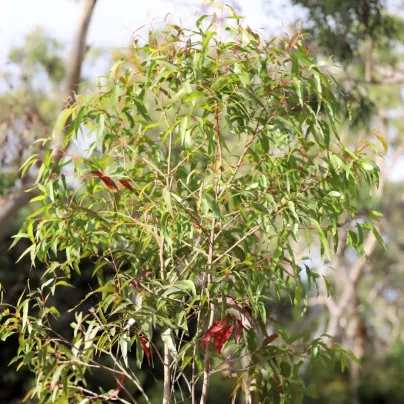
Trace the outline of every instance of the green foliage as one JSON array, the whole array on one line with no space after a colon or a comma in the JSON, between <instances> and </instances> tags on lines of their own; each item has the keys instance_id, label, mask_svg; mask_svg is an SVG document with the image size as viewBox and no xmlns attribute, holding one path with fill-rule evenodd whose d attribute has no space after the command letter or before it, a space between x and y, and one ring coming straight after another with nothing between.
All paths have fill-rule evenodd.
<instances>
[{"instance_id":1,"label":"green foliage","mask_svg":"<svg viewBox=\"0 0 404 404\"><path fill-rule=\"evenodd\" d=\"M6 196L18 183L18 169L22 163L30 154L41 154L41 148L39 144L33 144L37 138L49 136L59 109L60 101L60 82L64 75L64 60L57 54L62 48L61 44L46 35L41 29L38 28L26 36L25 41L22 45L11 49L8 56L9 64L13 70L8 71L2 71L1 84L6 90L0 96L0 181L1 195Z\"/></svg>"},{"instance_id":2,"label":"green foliage","mask_svg":"<svg viewBox=\"0 0 404 404\"><path fill-rule=\"evenodd\" d=\"M341 142L336 127L339 110L329 73L311 60L297 33L288 43L268 42L240 22L234 13L228 23L208 16L200 17L192 31L173 25L158 33L151 32L146 43L135 42L127 57L115 63L108 78L99 81L98 90L87 97L77 96L77 104L61 113L52 138L64 136L62 159L55 164L49 149L37 173L36 187L41 194L34 199L42 206L28 218L15 240L26 238L33 242L22 255L30 256L34 267L37 260L46 264L41 287L27 290L15 307L7 307L2 314L1 339L19 333L18 367L27 366L36 374L36 383L30 394L41 402L105 402L119 397L132 403L131 393L142 392L134 364L147 368L162 360L162 340L171 355L172 399L183 394L185 400L198 391L204 369L215 371L226 363L234 380L234 396L248 384L255 385L259 402L300 402L308 390L298 372L305 360L332 366L340 360L343 368L351 354L322 338L311 338L309 332L291 335L271 316L271 305L286 297L293 307L295 318L303 316L307 299L306 282L315 285L320 277L293 252L297 243L308 243L329 261L338 247L340 228L350 227L348 242L363 255L363 232L372 231L382 241L372 223L356 218L355 198L359 186L378 184L378 168L366 154L369 147L376 150L370 142L362 142L352 151ZM83 261L94 262L93 274L100 286L91 290L79 305L71 309L75 316L72 336L56 333L55 324L62 314L52 303L53 296L69 292L71 274L80 274ZM91 392L85 382L93 369L107 370L117 386L115 390ZM70 153L81 132L91 140L85 157ZM30 169L39 159L33 155L23 168ZM95 300L90 309L83 310L88 299ZM248 366L241 364L241 356L248 357ZM349 221L340 221L341 214L349 215Z\"/></svg>"},{"instance_id":3,"label":"green foliage","mask_svg":"<svg viewBox=\"0 0 404 404\"><path fill-rule=\"evenodd\" d=\"M63 44L56 40L48 37L41 28L37 28L27 35L24 45L20 47L13 48L9 55L10 62L16 65L20 68L25 80L29 83L35 76L39 70L47 74L52 84L60 85L65 75L65 69L63 59L58 55L63 48Z\"/></svg>"},{"instance_id":4,"label":"green foliage","mask_svg":"<svg viewBox=\"0 0 404 404\"><path fill-rule=\"evenodd\" d=\"M399 8L398 4L388 6L384 0L342 0L337 2L325 0L293 0L293 4L302 6L307 14L307 18L302 28L305 32L309 32L313 38L312 47L320 54L327 55L332 54L334 61L338 66L342 66L344 70L338 69L338 77L344 84L344 90L340 97L348 99L349 108L346 115L355 131L361 128L368 130L373 127L373 118L380 109L394 108L401 99L400 86L382 86L385 77L392 75L393 70L399 70L403 59L400 47L403 40L404 22L400 14L393 11L395 7Z\"/></svg>"}]
</instances>

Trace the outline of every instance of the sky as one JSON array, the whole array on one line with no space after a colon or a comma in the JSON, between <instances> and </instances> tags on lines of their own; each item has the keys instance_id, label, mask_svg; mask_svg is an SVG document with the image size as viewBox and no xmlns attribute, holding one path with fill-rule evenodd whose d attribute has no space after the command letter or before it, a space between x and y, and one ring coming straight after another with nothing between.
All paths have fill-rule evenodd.
<instances>
[{"instance_id":1,"label":"sky","mask_svg":"<svg viewBox=\"0 0 404 404\"><path fill-rule=\"evenodd\" d=\"M91 46L108 48L124 46L128 44L134 31L141 26L149 24L156 18L164 18L169 12L177 22L181 20L185 24L192 20L195 14L201 13L202 0L98 0L88 35L88 42ZM38 26L44 28L48 34L56 38L69 42L72 38L79 12L79 0L0 0L1 7L0 20L0 67L4 67L10 47L19 45L23 42L24 36ZM299 12L293 8L289 7L287 0L238 0L248 25L255 29L259 29L265 27L267 32L274 35L284 32L287 26L291 24ZM269 12L264 13L264 2L271 4ZM284 6L288 7L288 12L285 12ZM227 0L226 4L233 1Z\"/></svg>"}]
</instances>

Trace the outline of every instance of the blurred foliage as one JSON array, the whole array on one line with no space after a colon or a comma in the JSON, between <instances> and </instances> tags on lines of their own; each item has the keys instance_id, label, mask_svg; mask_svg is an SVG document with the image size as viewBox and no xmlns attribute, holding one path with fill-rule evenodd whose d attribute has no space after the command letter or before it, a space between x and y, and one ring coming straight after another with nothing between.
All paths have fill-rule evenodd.
<instances>
[{"instance_id":1,"label":"blurred foliage","mask_svg":"<svg viewBox=\"0 0 404 404\"><path fill-rule=\"evenodd\" d=\"M358 389L359 391L359 402L366 404L396 404L401 402L404 392L404 347L401 340L389 348L389 350L381 355L376 355L370 353L363 358L362 363L363 369ZM314 399L307 398L304 403L339 404L348 404L352 403L352 397L349 384L349 372L345 371L342 375L338 368L334 372L323 368L313 369L313 375L310 379L312 384L319 393L319 397Z\"/></svg>"},{"instance_id":2,"label":"blurred foliage","mask_svg":"<svg viewBox=\"0 0 404 404\"><path fill-rule=\"evenodd\" d=\"M292 0L292 3L302 6L308 12L308 17L303 28L305 32L309 28L314 41L320 49L325 50L325 54L333 54L339 62L350 64L357 57L367 41L371 40L378 49L383 52L385 63L394 68L399 59L389 51L396 42L404 40L403 24L402 19L389 13L385 8L386 0L342 0L338 1L328 0Z\"/></svg>"},{"instance_id":3,"label":"blurred foliage","mask_svg":"<svg viewBox=\"0 0 404 404\"><path fill-rule=\"evenodd\" d=\"M387 2L383 0L292 0L293 4L303 7L308 17L300 29L311 34L307 42L312 51L319 55L333 55L333 62L344 69L335 69L336 75L343 85L342 100L350 99L351 110L347 111L346 118L350 118L349 126L359 129L363 128L367 130L374 128L375 124L373 117L378 114L380 108L386 109L397 104L401 99L401 91L399 86L388 86L372 85L373 82L378 82L386 75L390 76L396 69L401 69L403 55L400 46L404 38L404 22L399 13L394 14L386 7Z\"/></svg>"},{"instance_id":4,"label":"blurred foliage","mask_svg":"<svg viewBox=\"0 0 404 404\"><path fill-rule=\"evenodd\" d=\"M16 48L11 49L7 69L2 76L3 80L2 85L7 89L0 94L0 171L1 193L4 198L18 181L17 170L30 153L40 153L41 147L38 143L30 148L34 141L40 137L49 136L52 130L60 105L61 83L65 73L64 67L65 61L60 55L63 47L59 42L49 38L42 29L38 28L26 36L24 44Z\"/></svg>"},{"instance_id":5,"label":"blurred foliage","mask_svg":"<svg viewBox=\"0 0 404 404\"><path fill-rule=\"evenodd\" d=\"M39 27L25 37L25 42L22 46L11 49L9 56L9 61L18 67L21 76L28 85L34 85L38 74L43 71L47 76L44 81L46 84L50 83L54 85L60 85L65 75L65 63L61 56L64 49L65 45L59 41L48 37L45 32Z\"/></svg>"},{"instance_id":6,"label":"blurred foliage","mask_svg":"<svg viewBox=\"0 0 404 404\"><path fill-rule=\"evenodd\" d=\"M403 104L403 55L404 25L402 15L402 1L390 2L379 0L344 0L340 1L306 0L292 0L293 4L301 6L308 17L301 28L303 32L310 32L311 36L307 43L308 47L326 55L332 53L334 63L340 67L332 69L342 84L341 99L350 99L350 109L346 115L346 121L342 123L347 141L354 145L359 139L372 138L378 133L385 134L389 147L389 152L383 164L381 175L383 179L381 192L375 191L376 198L369 200L367 190L359 192L357 202L361 215L368 216L373 209L385 214L378 224L388 249L373 248L369 261L364 265L364 274L357 286L358 305L356 311L360 318L363 329L362 339L365 349L361 369L356 376L346 372L343 377L336 372L321 373L309 380L320 388L320 399L312 402L337 403L397 403L402 401L402 375L404 370L402 358L404 291L404 258L403 207L402 158L404 120L402 112ZM348 249L340 260L335 262L334 288L333 296L337 301L349 284L336 274L341 270L347 275L360 259ZM350 330L352 319L348 313L344 318L337 336L348 347L357 344ZM322 309L320 316L326 324L331 320L332 314ZM393 173L399 182L390 182Z\"/></svg>"}]
</instances>

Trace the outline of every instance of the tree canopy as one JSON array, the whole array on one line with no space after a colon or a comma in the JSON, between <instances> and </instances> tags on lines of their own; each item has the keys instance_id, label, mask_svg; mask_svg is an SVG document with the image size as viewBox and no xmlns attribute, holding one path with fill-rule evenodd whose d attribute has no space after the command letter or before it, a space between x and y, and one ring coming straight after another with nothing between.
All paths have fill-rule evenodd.
<instances>
[{"instance_id":1,"label":"tree canopy","mask_svg":"<svg viewBox=\"0 0 404 404\"><path fill-rule=\"evenodd\" d=\"M14 361L33 370L37 382L29 394L42 402L136 402L137 395L150 402L136 373L136 367L151 368L163 363L164 383L160 397L164 403L178 401L207 402L210 376L224 370L234 381L233 397L242 392L248 402L300 402L305 394L311 394L299 372L303 364L346 365L354 356L323 336L313 337L308 328L292 335L272 313L272 306L284 299L296 318L304 314L308 297L324 279L310 267L313 252L330 261L342 241L364 255L363 236L370 231L384 244L368 216L357 217L356 197L360 186L369 189L378 184L378 168L367 153L377 152L384 137L358 142L353 150L343 142L337 128L340 106L334 94L336 85L324 62L315 62L304 47L303 36L298 33L287 40L267 40L243 24L241 18L229 8L227 16L203 15L191 30L173 24L160 31L151 30L146 41L135 38L131 49L112 66L109 77L100 78L97 90L86 96L77 96L75 104L61 112L52 136L39 140L48 150L43 159L33 154L22 167L22 173L35 168L40 160L35 187L39 194L32 200L39 208L27 218L15 241L27 238L32 243L23 254L46 265L39 289L28 288L16 306L11 306L2 312L1 339L18 333L20 348ZM53 298L69 289L72 278L81 276L81 264L90 262L98 285L71 306L75 317L70 334L61 334L56 326L61 315ZM87 380L95 369L105 371L117 382L115 390L87 389ZM84 154L73 153L71 148L87 136L90 145ZM307 255L296 256L296 244L307 245ZM340 229L346 229L347 237L340 240Z\"/></svg>"}]
</instances>

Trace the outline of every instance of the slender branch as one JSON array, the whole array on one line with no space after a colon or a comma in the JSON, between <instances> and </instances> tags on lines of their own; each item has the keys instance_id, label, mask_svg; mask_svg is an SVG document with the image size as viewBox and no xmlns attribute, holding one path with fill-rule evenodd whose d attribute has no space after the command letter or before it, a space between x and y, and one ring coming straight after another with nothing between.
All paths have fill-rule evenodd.
<instances>
[{"instance_id":1,"label":"slender branch","mask_svg":"<svg viewBox=\"0 0 404 404\"><path fill-rule=\"evenodd\" d=\"M217 201L220 197L219 192L219 184L216 183L216 173L219 172L221 177L223 168L222 159L222 152L220 142L220 121L223 111L218 111L218 106L217 104L215 110L216 122L215 126L216 138L216 146L214 162L212 170L212 186L215 191L215 197ZM208 294L213 278L211 272L214 262L214 251L215 235L216 219L212 218L209 242L209 248L207 264L209 272L205 273L204 282ZM208 395L210 372L210 346L208 342L205 348L204 364L203 371L203 380L202 393L200 401L200 404L206 404ZM209 318L208 329L214 324L215 306L212 300L209 301Z\"/></svg>"},{"instance_id":2,"label":"slender branch","mask_svg":"<svg viewBox=\"0 0 404 404\"><path fill-rule=\"evenodd\" d=\"M128 372L122 365L114 356L112 352L102 351L107 354L112 358L113 362L120 370L125 376L125 377L133 383L141 393L145 399L147 403L147 404L151 404L150 400L143 388L140 382L135 375L131 370L129 371L133 374L129 374ZM128 394L127 390L125 389L124 389L127 393Z\"/></svg>"},{"instance_id":3,"label":"slender branch","mask_svg":"<svg viewBox=\"0 0 404 404\"><path fill-rule=\"evenodd\" d=\"M70 385L69 388L79 391L82 393L85 393L95 399L102 399L106 401L117 401L121 402L125 404L131 404L130 402L119 397L111 397L104 394L102 395L96 393L88 389L86 389L80 386ZM133 403L136 404L136 401Z\"/></svg>"},{"instance_id":4,"label":"slender branch","mask_svg":"<svg viewBox=\"0 0 404 404\"><path fill-rule=\"evenodd\" d=\"M251 229L240 239L230 247L223 253L215 259L212 263L213 264L214 264L219 261L228 253L235 248L239 244L249 236L259 229L262 226L257 225Z\"/></svg>"},{"instance_id":5,"label":"slender branch","mask_svg":"<svg viewBox=\"0 0 404 404\"><path fill-rule=\"evenodd\" d=\"M200 404L206 404L208 392L210 372L210 348L209 343L206 344L204 360L203 377L203 382L202 393L201 397ZM209 249L208 260L208 266L210 267L213 263L214 248L215 228L215 219L213 219L211 229ZM215 308L214 303L211 301L209 304L209 313L210 311L208 327L209 328L212 326L214 322ZM209 292L209 287L212 282L212 277L211 273L207 273L206 280L206 287Z\"/></svg>"},{"instance_id":6,"label":"slender branch","mask_svg":"<svg viewBox=\"0 0 404 404\"><path fill-rule=\"evenodd\" d=\"M164 340L164 358L163 362L164 370L164 381L163 404L169 404L170 400L171 390L171 362L172 360L170 352L168 343ZM171 168L172 146L172 132L171 130L169 135L168 154L167 179L167 187L169 191L171 187L171 174L172 176ZM160 251L160 265L161 277L164 281L167 277L165 265L164 254L164 250L165 240L163 234L161 238ZM164 111L164 116L169 127L168 119Z\"/></svg>"},{"instance_id":7,"label":"slender branch","mask_svg":"<svg viewBox=\"0 0 404 404\"><path fill-rule=\"evenodd\" d=\"M195 358L192 362L192 366L191 387L191 404L196 404L195 389L196 384L197 380L196 375L196 363ZM195 342L193 348L193 357L196 358L197 352L197 344L198 346L196 339L199 334L200 328L200 324L201 310L198 311L197 320L197 324L195 338Z\"/></svg>"},{"instance_id":8,"label":"slender branch","mask_svg":"<svg viewBox=\"0 0 404 404\"><path fill-rule=\"evenodd\" d=\"M87 47L87 36L89 27L97 0L81 0L80 5L80 13L73 42L72 50L67 68L67 74L65 90L62 107L63 108L70 104L71 101L74 94L78 93L80 84L81 70Z\"/></svg>"},{"instance_id":9,"label":"slender branch","mask_svg":"<svg viewBox=\"0 0 404 404\"><path fill-rule=\"evenodd\" d=\"M168 343L164 342L164 356L163 360L164 372L164 383L163 404L169 404L170 400L171 388L171 373L170 369L171 363L171 357L169 349ZM166 280L166 272L164 256L164 250L165 240L162 235L160 246L160 275L162 280Z\"/></svg>"}]
</instances>

